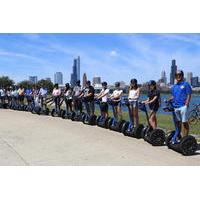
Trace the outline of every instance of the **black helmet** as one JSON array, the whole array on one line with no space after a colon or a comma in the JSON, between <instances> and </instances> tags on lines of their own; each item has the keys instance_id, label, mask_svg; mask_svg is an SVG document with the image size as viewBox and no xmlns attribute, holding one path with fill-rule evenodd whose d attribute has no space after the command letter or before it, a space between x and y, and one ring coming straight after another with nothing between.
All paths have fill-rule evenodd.
<instances>
[{"instance_id":1,"label":"black helmet","mask_svg":"<svg viewBox=\"0 0 200 200\"><path fill-rule=\"evenodd\" d=\"M175 74L175 76L179 75L180 74L183 78L184 76L184 72L181 70L177 70Z\"/></svg>"},{"instance_id":2,"label":"black helmet","mask_svg":"<svg viewBox=\"0 0 200 200\"><path fill-rule=\"evenodd\" d=\"M77 80L76 83L76 85L80 85L80 80Z\"/></svg>"},{"instance_id":3,"label":"black helmet","mask_svg":"<svg viewBox=\"0 0 200 200\"><path fill-rule=\"evenodd\" d=\"M70 84L68 83L66 83L65 86L66 87L68 88L69 86L70 88Z\"/></svg>"},{"instance_id":4,"label":"black helmet","mask_svg":"<svg viewBox=\"0 0 200 200\"><path fill-rule=\"evenodd\" d=\"M152 80L150 80L148 84L150 86L156 86L156 81Z\"/></svg>"},{"instance_id":5,"label":"black helmet","mask_svg":"<svg viewBox=\"0 0 200 200\"><path fill-rule=\"evenodd\" d=\"M137 82L137 79L131 79L130 83L133 84L135 84L136 86Z\"/></svg>"},{"instance_id":6,"label":"black helmet","mask_svg":"<svg viewBox=\"0 0 200 200\"><path fill-rule=\"evenodd\" d=\"M115 87L120 87L120 82L116 82L115 85Z\"/></svg>"},{"instance_id":7,"label":"black helmet","mask_svg":"<svg viewBox=\"0 0 200 200\"><path fill-rule=\"evenodd\" d=\"M102 82L102 86L107 86L107 82Z\"/></svg>"},{"instance_id":8,"label":"black helmet","mask_svg":"<svg viewBox=\"0 0 200 200\"><path fill-rule=\"evenodd\" d=\"M88 80L86 83L86 85L90 86L91 84L92 83Z\"/></svg>"}]
</instances>

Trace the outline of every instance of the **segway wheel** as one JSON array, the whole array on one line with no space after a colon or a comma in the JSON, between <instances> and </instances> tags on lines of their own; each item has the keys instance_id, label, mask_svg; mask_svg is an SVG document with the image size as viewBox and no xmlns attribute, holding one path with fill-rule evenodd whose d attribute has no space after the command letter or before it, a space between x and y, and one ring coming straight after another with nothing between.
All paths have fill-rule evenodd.
<instances>
[{"instance_id":1,"label":"segway wheel","mask_svg":"<svg viewBox=\"0 0 200 200\"><path fill-rule=\"evenodd\" d=\"M42 109L39 107L38 107L36 112L39 116L41 113Z\"/></svg>"},{"instance_id":2,"label":"segway wheel","mask_svg":"<svg viewBox=\"0 0 200 200\"><path fill-rule=\"evenodd\" d=\"M175 133L175 131L172 131L166 138L165 142L168 148L170 148L170 142L172 139Z\"/></svg>"},{"instance_id":3,"label":"segway wheel","mask_svg":"<svg viewBox=\"0 0 200 200\"><path fill-rule=\"evenodd\" d=\"M142 138L142 132L144 128L144 125L142 124L140 124L134 128L134 133L133 131L134 137L139 139Z\"/></svg>"},{"instance_id":4,"label":"segway wheel","mask_svg":"<svg viewBox=\"0 0 200 200\"><path fill-rule=\"evenodd\" d=\"M159 129L154 129L156 130L151 131L149 137L150 135L150 140L152 145L155 146L163 146L165 142L165 132L163 130Z\"/></svg>"},{"instance_id":5,"label":"segway wheel","mask_svg":"<svg viewBox=\"0 0 200 200\"><path fill-rule=\"evenodd\" d=\"M108 129L110 129L114 119L112 118L111 117L108 121Z\"/></svg>"},{"instance_id":6,"label":"segway wheel","mask_svg":"<svg viewBox=\"0 0 200 200\"><path fill-rule=\"evenodd\" d=\"M122 128L124 123L126 123L126 121L125 120L121 120L119 123L119 130L117 131L122 132Z\"/></svg>"},{"instance_id":7,"label":"segway wheel","mask_svg":"<svg viewBox=\"0 0 200 200\"><path fill-rule=\"evenodd\" d=\"M54 108L51 112L51 116L54 117L55 117L56 112Z\"/></svg>"},{"instance_id":8,"label":"segway wheel","mask_svg":"<svg viewBox=\"0 0 200 200\"><path fill-rule=\"evenodd\" d=\"M182 138L180 143L180 147L182 151L182 154L186 156L193 155L194 155L197 150L197 142L195 138L193 136L189 135L190 136L186 136Z\"/></svg>"},{"instance_id":9,"label":"segway wheel","mask_svg":"<svg viewBox=\"0 0 200 200\"><path fill-rule=\"evenodd\" d=\"M64 109L61 115L62 118L65 119L66 111Z\"/></svg>"},{"instance_id":10,"label":"segway wheel","mask_svg":"<svg viewBox=\"0 0 200 200\"><path fill-rule=\"evenodd\" d=\"M93 115L89 117L89 125L96 125L96 121L97 117L96 115Z\"/></svg>"},{"instance_id":11,"label":"segway wheel","mask_svg":"<svg viewBox=\"0 0 200 200\"><path fill-rule=\"evenodd\" d=\"M125 122L122 126L121 132L126 136L128 136L127 131L128 127L130 122Z\"/></svg>"},{"instance_id":12,"label":"segway wheel","mask_svg":"<svg viewBox=\"0 0 200 200\"><path fill-rule=\"evenodd\" d=\"M101 117L102 116L98 116L96 119L96 124L98 125L100 121Z\"/></svg>"}]
</instances>

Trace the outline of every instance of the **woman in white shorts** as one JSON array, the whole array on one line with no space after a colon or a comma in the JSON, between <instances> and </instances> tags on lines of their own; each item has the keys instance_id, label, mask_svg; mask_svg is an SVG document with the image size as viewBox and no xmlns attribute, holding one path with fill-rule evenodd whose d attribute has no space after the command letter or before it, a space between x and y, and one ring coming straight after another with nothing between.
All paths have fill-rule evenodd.
<instances>
[{"instance_id":1,"label":"woman in white shorts","mask_svg":"<svg viewBox=\"0 0 200 200\"><path fill-rule=\"evenodd\" d=\"M129 93L128 97L129 101L129 106L131 117L130 115L131 119L130 119L134 125L134 121L135 122L135 126L138 126L139 125L139 121L138 106L138 102L140 95L140 88L138 86L137 81L136 79L132 79L130 82Z\"/></svg>"}]
</instances>

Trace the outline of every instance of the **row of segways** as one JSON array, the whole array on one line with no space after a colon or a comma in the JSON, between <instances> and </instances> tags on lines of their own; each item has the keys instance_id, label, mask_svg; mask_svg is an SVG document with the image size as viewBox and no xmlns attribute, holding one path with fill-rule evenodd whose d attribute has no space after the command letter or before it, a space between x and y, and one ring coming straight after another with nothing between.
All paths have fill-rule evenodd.
<instances>
[{"instance_id":1,"label":"row of segways","mask_svg":"<svg viewBox=\"0 0 200 200\"><path fill-rule=\"evenodd\" d=\"M142 138L154 146L161 146L165 144L171 149L184 155L193 155L197 150L197 142L195 138L191 135L183 137L181 137L181 132L180 128L177 123L174 109L171 102L166 102L166 106L162 109L166 112L172 112L173 122L175 126L175 130L171 132L167 137L165 133L162 129L153 129L149 122L149 117L147 109L145 104L139 103L139 109L144 112L146 117L147 125L140 124L136 127L132 124L129 102L127 99L124 99L122 103L123 105L127 106L129 115L129 121L119 120L117 119L112 102L113 101L109 101L110 106L112 107L113 113L113 117L106 118L102 116L91 115L87 113L82 113L77 111L75 112L66 113L66 111L61 109L57 110L55 108L50 112L47 106L42 106L38 104L31 102L27 105L20 105L16 99L12 99L10 104L5 101L2 103L0 103L0 108L8 108L21 111L29 111L35 114L41 115L42 114L47 115L51 114L51 116L56 117L61 117L64 119L70 119L73 121L80 121L85 124L92 125L96 125L100 127L105 128L119 132L123 133L126 137L127 136L133 137L138 139ZM53 98L51 98L46 101L46 104L52 105L54 102ZM97 99L96 102L101 107L101 102ZM174 143L174 138L179 138L178 142ZM60 106L62 105L63 99L60 104Z\"/></svg>"},{"instance_id":2,"label":"row of segways","mask_svg":"<svg viewBox=\"0 0 200 200\"><path fill-rule=\"evenodd\" d=\"M139 103L139 109L143 112L144 112L146 117L147 125L140 124L136 127L134 127L134 126L131 119L130 106L128 99L124 99L123 101L123 105L126 105L128 109L129 117L129 121L120 120L118 121L115 117L113 118L106 118L100 115L97 119L97 126L110 129L116 131L123 133L126 136L133 137L138 139L142 138L146 141L154 146L163 146L165 143L168 147L168 148L187 156L188 155L194 155L197 150L198 146L196 139L192 136L190 135L183 137L181 137L181 131L177 123L174 109L171 102L166 102L166 106L162 109L166 112L170 112L172 113L173 121L175 127L175 131L171 131L171 133L170 134L166 136L165 132L161 129L153 129L150 124L149 121L149 117L148 112L146 107L144 103ZM178 136L179 140L179 141L175 143L173 143L173 138ZM114 109L113 110L113 116L115 116ZM112 103L108 103L111 105L112 107ZM100 104L100 102L97 103Z\"/></svg>"}]
</instances>

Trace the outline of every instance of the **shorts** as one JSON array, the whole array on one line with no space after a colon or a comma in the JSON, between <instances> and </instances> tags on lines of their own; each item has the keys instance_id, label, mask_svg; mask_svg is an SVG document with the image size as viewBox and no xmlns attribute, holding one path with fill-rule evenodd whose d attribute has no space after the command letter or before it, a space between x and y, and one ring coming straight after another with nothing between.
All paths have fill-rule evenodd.
<instances>
[{"instance_id":1,"label":"shorts","mask_svg":"<svg viewBox=\"0 0 200 200\"><path fill-rule=\"evenodd\" d=\"M129 101L130 107L134 108L138 108L138 101Z\"/></svg>"},{"instance_id":2,"label":"shorts","mask_svg":"<svg viewBox=\"0 0 200 200\"><path fill-rule=\"evenodd\" d=\"M101 112L108 112L108 103L106 102L101 102L100 104L100 108Z\"/></svg>"},{"instance_id":3,"label":"shorts","mask_svg":"<svg viewBox=\"0 0 200 200\"><path fill-rule=\"evenodd\" d=\"M121 106L120 103L120 101L112 101L112 104L114 107Z\"/></svg>"},{"instance_id":4,"label":"shorts","mask_svg":"<svg viewBox=\"0 0 200 200\"><path fill-rule=\"evenodd\" d=\"M186 106L182 106L184 107L176 108L175 109L175 113L177 120L182 122L185 123L183 122L188 122L188 107Z\"/></svg>"}]
</instances>

